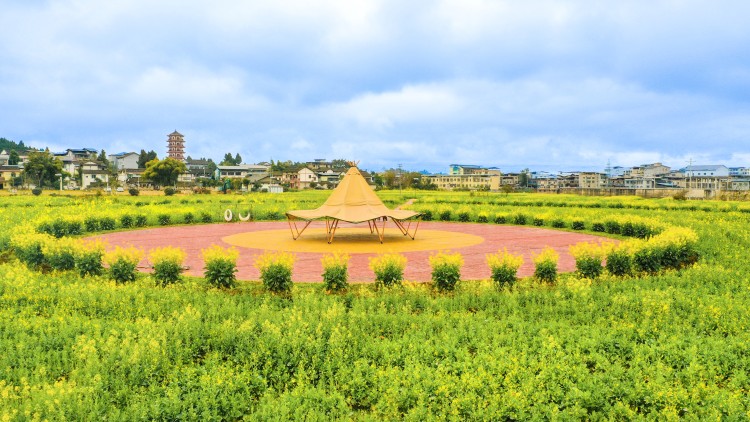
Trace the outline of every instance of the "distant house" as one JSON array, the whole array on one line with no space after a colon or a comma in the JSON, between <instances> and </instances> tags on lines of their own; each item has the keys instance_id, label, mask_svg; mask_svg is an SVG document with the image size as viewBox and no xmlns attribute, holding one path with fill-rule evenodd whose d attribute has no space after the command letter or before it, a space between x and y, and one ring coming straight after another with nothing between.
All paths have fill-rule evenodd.
<instances>
[{"instance_id":1,"label":"distant house","mask_svg":"<svg viewBox=\"0 0 750 422\"><path fill-rule=\"evenodd\" d=\"M0 165L0 190L7 189L12 186L13 180L17 177L21 176L23 168L18 165Z\"/></svg>"},{"instance_id":2,"label":"distant house","mask_svg":"<svg viewBox=\"0 0 750 422\"><path fill-rule=\"evenodd\" d=\"M693 166L689 166L684 169L685 177L725 177L729 176L729 170L726 166L722 165L695 165Z\"/></svg>"},{"instance_id":3,"label":"distant house","mask_svg":"<svg viewBox=\"0 0 750 422\"><path fill-rule=\"evenodd\" d=\"M123 152L115 154L111 154L107 157L117 171L124 170L128 170L137 169L138 167L139 154L134 152Z\"/></svg>"},{"instance_id":4,"label":"distant house","mask_svg":"<svg viewBox=\"0 0 750 422\"><path fill-rule=\"evenodd\" d=\"M253 165L243 164L236 166L217 166L216 175L219 179L229 178L234 179L241 179L255 175L264 175L268 173L270 167L262 165Z\"/></svg>"},{"instance_id":5,"label":"distant house","mask_svg":"<svg viewBox=\"0 0 750 422\"><path fill-rule=\"evenodd\" d=\"M313 183L318 184L318 176L314 171L307 167L303 167L298 171L297 184L296 189L306 189L311 188Z\"/></svg>"},{"instance_id":6,"label":"distant house","mask_svg":"<svg viewBox=\"0 0 750 422\"><path fill-rule=\"evenodd\" d=\"M82 188L85 189L98 182L109 183L109 172L101 167L99 163L91 161L87 161L81 164Z\"/></svg>"}]
</instances>

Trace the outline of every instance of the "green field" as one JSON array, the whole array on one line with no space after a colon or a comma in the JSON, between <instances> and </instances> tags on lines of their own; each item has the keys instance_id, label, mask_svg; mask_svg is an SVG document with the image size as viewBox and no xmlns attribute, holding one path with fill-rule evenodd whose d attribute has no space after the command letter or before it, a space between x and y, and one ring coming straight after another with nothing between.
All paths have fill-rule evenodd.
<instances>
[{"instance_id":1,"label":"green field","mask_svg":"<svg viewBox=\"0 0 750 422\"><path fill-rule=\"evenodd\" d=\"M390 207L414 198L413 209L429 213L430 219L485 224L531 224L563 230L579 230L619 238L644 228L655 233L668 227L690 227L698 236L699 261L689 268L623 278L605 275L591 282L568 273L551 286L524 279L513 289L499 291L487 280L463 280L457 292L439 295L428 285L407 283L403 288L380 291L366 284L341 295L326 294L320 285L296 285L290 299L267 294L258 282L242 282L232 290L211 289L198 277L162 289L146 274L131 284L117 285L106 276L81 278L75 273L31 270L17 260L10 246L40 230L58 238L150 226L222 221L227 207L259 219L282 219L285 209L313 207L325 200L326 192L242 195L119 197L5 196L0 204L0 420L78 420L397 419L512 420L539 419L750 419L750 204L733 202L693 202L626 197L600 198L530 194L417 193L404 191L378 193Z\"/></svg>"}]
</instances>

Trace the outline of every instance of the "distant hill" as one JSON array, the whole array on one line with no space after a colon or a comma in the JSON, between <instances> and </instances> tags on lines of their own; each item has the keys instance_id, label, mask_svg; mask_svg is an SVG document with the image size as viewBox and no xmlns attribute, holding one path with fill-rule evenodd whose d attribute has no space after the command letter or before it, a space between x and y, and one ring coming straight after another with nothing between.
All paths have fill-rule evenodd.
<instances>
[{"instance_id":1,"label":"distant hill","mask_svg":"<svg viewBox=\"0 0 750 422\"><path fill-rule=\"evenodd\" d=\"M22 151L27 149L22 140L18 143L15 142L2 137L0 137L0 151L5 150L9 153L11 150Z\"/></svg>"}]
</instances>

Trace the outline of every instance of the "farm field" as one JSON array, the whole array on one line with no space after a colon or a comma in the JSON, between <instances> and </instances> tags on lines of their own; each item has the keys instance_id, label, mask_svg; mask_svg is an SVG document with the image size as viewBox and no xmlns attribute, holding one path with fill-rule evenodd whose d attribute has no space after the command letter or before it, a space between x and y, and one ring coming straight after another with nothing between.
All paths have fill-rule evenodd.
<instances>
[{"instance_id":1,"label":"farm field","mask_svg":"<svg viewBox=\"0 0 750 422\"><path fill-rule=\"evenodd\" d=\"M224 221L224 209L260 220L282 220L286 209L315 207L325 200L327 192L235 195L207 195L128 197L0 196L0 420L183 419L402 419L509 420L534 419L750 419L750 229L750 204L738 202L697 202L619 197L601 198L555 195L389 191L377 193L390 208L414 199L411 207L435 221L536 226L610 236L617 239L649 237L670 227L687 227L697 234L698 262L688 268L622 277L605 274L593 281L565 273L551 286L528 277L511 289L498 290L489 280L462 280L456 293L437 293L428 284L406 283L403 288L378 290L371 284L353 286L344 294L327 294L319 284L296 284L290 299L266 293L259 282L241 282L230 290L211 289L202 278L190 277L169 287L157 287L150 275L141 274L134 283L117 284L105 275L81 277L74 271L38 271L20 263L11 248L43 232L56 239L147 227Z\"/></svg>"}]
</instances>

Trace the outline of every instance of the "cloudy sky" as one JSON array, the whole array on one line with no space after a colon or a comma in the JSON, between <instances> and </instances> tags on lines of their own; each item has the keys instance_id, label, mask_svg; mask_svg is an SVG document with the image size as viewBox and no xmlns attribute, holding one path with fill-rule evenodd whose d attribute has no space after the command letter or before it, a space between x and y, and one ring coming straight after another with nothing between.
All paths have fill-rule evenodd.
<instances>
[{"instance_id":1,"label":"cloudy sky","mask_svg":"<svg viewBox=\"0 0 750 422\"><path fill-rule=\"evenodd\" d=\"M198 1L0 0L0 137L54 150L87 146L112 152L152 149L165 156L167 134L176 129L185 135L187 155L221 159L226 152L239 153L246 162L345 158L361 161L361 167L373 170L397 166L417 170L446 171L449 163L555 170L602 169L608 164L627 166L659 161L676 168L693 163L750 166L750 1L731 1L508 1L458 0L432 1L372 0Z\"/></svg>"}]
</instances>

